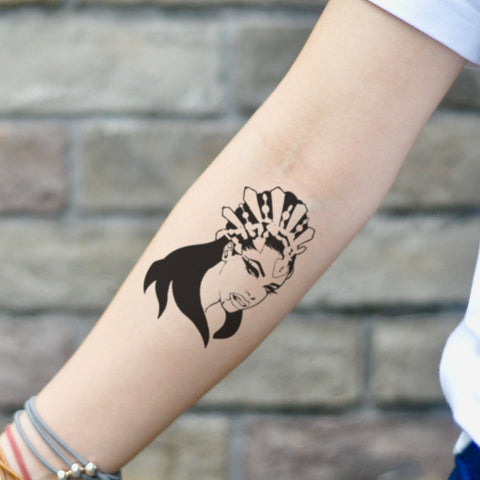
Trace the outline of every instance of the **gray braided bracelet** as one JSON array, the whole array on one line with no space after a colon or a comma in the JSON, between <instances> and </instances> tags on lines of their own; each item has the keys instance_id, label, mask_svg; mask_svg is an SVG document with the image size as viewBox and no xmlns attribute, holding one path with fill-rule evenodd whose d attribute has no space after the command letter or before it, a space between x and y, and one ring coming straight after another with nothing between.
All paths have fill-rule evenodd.
<instances>
[{"instance_id":1,"label":"gray braided bracelet","mask_svg":"<svg viewBox=\"0 0 480 480\"><path fill-rule=\"evenodd\" d=\"M67 465L70 465L65 469L56 469L43 458L34 446L27 436L19 421L19 417L22 411L17 411L14 416L14 422L22 438L30 450L42 464L56 475L59 480L66 480L70 478L82 478L88 480L92 479L105 480L122 480L121 471L114 474L108 474L100 472L95 464L86 460L77 453L63 441L50 429L39 415L35 406L35 395L25 402L25 409L30 421L43 440L58 457ZM64 452L69 453L75 460L72 464Z\"/></svg>"}]
</instances>

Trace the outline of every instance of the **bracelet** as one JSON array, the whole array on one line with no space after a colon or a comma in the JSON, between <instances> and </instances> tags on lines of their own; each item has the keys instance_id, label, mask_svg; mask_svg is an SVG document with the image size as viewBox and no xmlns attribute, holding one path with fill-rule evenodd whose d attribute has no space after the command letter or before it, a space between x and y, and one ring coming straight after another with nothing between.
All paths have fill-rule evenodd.
<instances>
[{"instance_id":1,"label":"bracelet","mask_svg":"<svg viewBox=\"0 0 480 480\"><path fill-rule=\"evenodd\" d=\"M31 480L31 477L25 464L23 457L19 448L12 433L10 424L8 424L5 429L6 437L12 451L21 473L25 480Z\"/></svg>"},{"instance_id":2,"label":"bracelet","mask_svg":"<svg viewBox=\"0 0 480 480\"><path fill-rule=\"evenodd\" d=\"M28 438L20 423L19 418L22 411L17 411L14 415L14 422L19 432L29 449L42 464L56 475L58 480L66 480L71 478L75 478L106 480L121 480L122 476L120 471L114 474L108 474L99 471L97 466L92 462L86 460L77 453L55 434L39 415L35 407L35 395L25 402L25 411L30 421L40 436L47 445L68 467L63 469L56 469L43 458ZM72 464L64 452L69 453L75 460Z\"/></svg>"},{"instance_id":3,"label":"bracelet","mask_svg":"<svg viewBox=\"0 0 480 480\"><path fill-rule=\"evenodd\" d=\"M23 478L16 472L11 468L6 459L3 451L1 447L0 448L0 475L2 479L3 480L7 480L11 479L16 480L26 480Z\"/></svg>"}]
</instances>

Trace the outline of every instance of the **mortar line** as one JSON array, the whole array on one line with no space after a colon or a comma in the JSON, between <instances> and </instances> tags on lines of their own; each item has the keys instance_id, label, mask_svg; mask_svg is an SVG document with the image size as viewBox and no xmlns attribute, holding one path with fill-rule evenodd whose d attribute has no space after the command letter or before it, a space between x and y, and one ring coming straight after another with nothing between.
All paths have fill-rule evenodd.
<instances>
[{"instance_id":1,"label":"mortar line","mask_svg":"<svg viewBox=\"0 0 480 480\"><path fill-rule=\"evenodd\" d=\"M362 352L364 361L363 368L363 387L364 391L363 393L364 399L363 403L366 410L373 410L376 408L374 396L372 389L372 378L374 366L373 341L373 327L374 320L368 316L364 321L362 335L363 339Z\"/></svg>"},{"instance_id":2,"label":"mortar line","mask_svg":"<svg viewBox=\"0 0 480 480\"><path fill-rule=\"evenodd\" d=\"M72 222L76 215L77 191L77 174L76 170L77 154L77 138L76 125L69 122L67 125L68 136L69 140L69 147L66 153L66 164L68 188L67 197L67 205L62 219L68 223Z\"/></svg>"},{"instance_id":3,"label":"mortar line","mask_svg":"<svg viewBox=\"0 0 480 480\"><path fill-rule=\"evenodd\" d=\"M230 416L230 433L228 455L228 471L227 476L228 480L245 480L246 478L245 468L246 454L246 443L245 420L245 415L240 415L236 414Z\"/></svg>"}]
</instances>

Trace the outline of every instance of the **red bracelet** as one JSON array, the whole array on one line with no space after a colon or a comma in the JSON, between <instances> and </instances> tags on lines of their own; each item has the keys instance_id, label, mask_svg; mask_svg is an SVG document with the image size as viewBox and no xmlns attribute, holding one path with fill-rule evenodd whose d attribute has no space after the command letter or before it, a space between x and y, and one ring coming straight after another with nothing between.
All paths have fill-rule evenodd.
<instances>
[{"instance_id":1,"label":"red bracelet","mask_svg":"<svg viewBox=\"0 0 480 480\"><path fill-rule=\"evenodd\" d=\"M13 434L11 430L10 424L8 424L5 429L5 432L11 448L15 457L17 463L22 475L24 478L24 480L32 480L30 475L27 469L22 455L15 441Z\"/></svg>"}]
</instances>

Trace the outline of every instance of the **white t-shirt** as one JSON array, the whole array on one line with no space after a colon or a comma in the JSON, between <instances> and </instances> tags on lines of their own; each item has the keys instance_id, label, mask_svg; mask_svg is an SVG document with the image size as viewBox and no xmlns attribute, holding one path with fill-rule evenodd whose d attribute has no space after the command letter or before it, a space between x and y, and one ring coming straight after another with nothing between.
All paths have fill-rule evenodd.
<instances>
[{"instance_id":1,"label":"white t-shirt","mask_svg":"<svg viewBox=\"0 0 480 480\"><path fill-rule=\"evenodd\" d=\"M457 452L471 438L480 446L480 313L480 256L477 263L468 307L464 318L447 340L442 356L440 367L440 379L443 391L452 411L455 421L467 435L463 434L456 446Z\"/></svg>"},{"instance_id":2,"label":"white t-shirt","mask_svg":"<svg viewBox=\"0 0 480 480\"><path fill-rule=\"evenodd\" d=\"M480 248L479 251L476 265L471 289L470 294L469 302L465 316L465 322L467 327L480 339ZM479 379L480 377L480 370L479 372Z\"/></svg>"},{"instance_id":3,"label":"white t-shirt","mask_svg":"<svg viewBox=\"0 0 480 480\"><path fill-rule=\"evenodd\" d=\"M450 336L444 350L440 367L440 378L443 390L450 406L455 420L463 430L455 448L455 452L459 451L472 439L480 446L480 250L468 306L464 319ZM369 0L370 2L387 11L431 37L467 59L470 65L476 68L480 68L480 0Z\"/></svg>"},{"instance_id":4,"label":"white t-shirt","mask_svg":"<svg viewBox=\"0 0 480 480\"><path fill-rule=\"evenodd\" d=\"M387 11L448 47L466 59L475 67L480 67L480 0L368 0L372 3Z\"/></svg>"}]
</instances>

